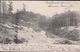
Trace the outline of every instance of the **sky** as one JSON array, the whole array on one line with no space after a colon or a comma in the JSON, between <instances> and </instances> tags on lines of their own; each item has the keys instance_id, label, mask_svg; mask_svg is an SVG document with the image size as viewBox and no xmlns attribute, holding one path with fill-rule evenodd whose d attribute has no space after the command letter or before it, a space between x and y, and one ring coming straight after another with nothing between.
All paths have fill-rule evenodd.
<instances>
[{"instance_id":1,"label":"sky","mask_svg":"<svg viewBox=\"0 0 80 52\"><path fill-rule=\"evenodd\" d=\"M63 1L63 5L65 5L66 6L62 7L60 2L62 1L53 1L55 2L51 1L12 1L13 3L13 12L16 12L17 9L22 9L23 7L23 2L26 6L26 11L31 11L35 13L39 13L46 16L50 17L56 14L57 13L65 12L65 11L69 10L76 11L80 11L80 6L79 8L80 4L80 1L78 1L74 2L74 1L69 3L69 1L67 2L68 1L64 2ZM72 7L70 7L67 5L71 4L74 6ZM52 5L49 7L47 6ZM67 6L67 9L65 9L66 7ZM54 3L51 3L52 2ZM64 4L64 3L65 3L66 4ZM56 7L57 6L59 7ZM61 7L60 8L60 6L61 6Z\"/></svg>"}]
</instances>

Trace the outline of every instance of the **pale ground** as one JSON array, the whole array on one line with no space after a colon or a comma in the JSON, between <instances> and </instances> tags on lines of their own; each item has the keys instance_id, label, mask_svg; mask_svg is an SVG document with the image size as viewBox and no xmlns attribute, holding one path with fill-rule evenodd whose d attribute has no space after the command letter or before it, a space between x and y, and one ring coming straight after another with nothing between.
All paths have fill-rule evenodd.
<instances>
[{"instance_id":1,"label":"pale ground","mask_svg":"<svg viewBox=\"0 0 80 52\"><path fill-rule=\"evenodd\" d=\"M37 32L35 31L31 28L30 28L23 26L19 26L9 23L7 24L3 24L1 25L5 26L7 29L8 27L9 35L13 35L17 33L14 31L14 27L18 27L18 34L17 34L19 39L20 39L24 38L27 42L28 40L28 43L24 42L23 44L54 44L59 43L59 42L64 40L64 38L60 38L56 36L53 37L55 38L51 38L46 36L46 32L45 31ZM80 32L80 27L76 28L72 27L67 27L70 29L68 30L78 29ZM62 30L64 28L63 26ZM9 38L9 37L8 36L8 38ZM74 41L74 43L75 43L75 42Z\"/></svg>"},{"instance_id":2,"label":"pale ground","mask_svg":"<svg viewBox=\"0 0 80 52\"><path fill-rule=\"evenodd\" d=\"M37 44L43 44L44 45L44 44L53 44L53 43L57 43L59 40L61 41L62 39L58 37L55 36L56 38L53 38L53 39L46 36L45 34L45 31L38 32L34 31L32 28L28 28L24 26L17 26L17 27L19 27L19 31L18 31L19 33L18 33L18 36L20 40L21 38L24 38L30 42L26 43L25 42L23 44L27 44L28 46L29 44L37 45ZM0 52L79 52L79 51L65 51L65 50L64 51L0 51ZM16 25L13 24L13 25L12 24L8 25L7 24L6 25L4 24L4 26L6 26L6 27L11 28L13 29L14 26L16 26ZM69 28L70 30L73 30L74 28L72 27ZM13 34L14 32L11 31L10 35L12 33ZM80 27L79 28L75 28L75 29L79 29L80 30ZM15 45L15 44L12 44ZM20 30L20 29L22 29ZM12 26L13 26L13 27ZM70 28L71 28L71 29ZM59 45L59 44L58 44ZM66 45L67 46L67 45ZM17 46L16 46L17 47ZM65 47L64 47L65 48Z\"/></svg>"}]
</instances>

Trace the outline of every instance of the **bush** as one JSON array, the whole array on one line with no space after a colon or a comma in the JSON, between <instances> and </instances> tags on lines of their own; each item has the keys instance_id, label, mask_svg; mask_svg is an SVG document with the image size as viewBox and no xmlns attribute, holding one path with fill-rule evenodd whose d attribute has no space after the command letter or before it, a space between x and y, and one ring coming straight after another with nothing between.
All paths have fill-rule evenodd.
<instances>
[{"instance_id":1,"label":"bush","mask_svg":"<svg viewBox=\"0 0 80 52\"><path fill-rule=\"evenodd\" d=\"M66 39L65 40L59 41L58 40L58 44L74 44L74 43Z\"/></svg>"},{"instance_id":2,"label":"bush","mask_svg":"<svg viewBox=\"0 0 80 52\"><path fill-rule=\"evenodd\" d=\"M63 29L57 28L53 30L52 33L60 37L64 37L66 33L67 34L68 33L68 29L66 28Z\"/></svg>"},{"instance_id":3,"label":"bush","mask_svg":"<svg viewBox=\"0 0 80 52\"><path fill-rule=\"evenodd\" d=\"M79 39L80 36L79 31L75 29L73 30L68 33L67 33L65 37L71 40L75 41L79 41L80 37Z\"/></svg>"},{"instance_id":4,"label":"bush","mask_svg":"<svg viewBox=\"0 0 80 52\"><path fill-rule=\"evenodd\" d=\"M79 31L76 29L69 31L67 28L67 27L63 29L55 29L52 33L62 38L66 38L70 40L77 41L79 41L80 40L79 36L80 37Z\"/></svg>"}]
</instances>

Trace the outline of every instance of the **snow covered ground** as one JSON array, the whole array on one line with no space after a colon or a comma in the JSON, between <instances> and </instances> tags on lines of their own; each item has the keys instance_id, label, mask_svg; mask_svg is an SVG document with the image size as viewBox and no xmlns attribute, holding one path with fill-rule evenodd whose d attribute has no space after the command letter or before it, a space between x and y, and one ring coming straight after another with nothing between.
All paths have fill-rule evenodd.
<instances>
[{"instance_id":1,"label":"snow covered ground","mask_svg":"<svg viewBox=\"0 0 80 52\"><path fill-rule=\"evenodd\" d=\"M8 23L10 24L2 24L3 26L7 28L7 30L9 33L9 35L17 34L19 40L24 39L25 39L25 41L29 41L26 43L30 44L49 44L53 43L53 39L49 38L45 35L45 31L37 32L35 31L31 28L30 28L23 26L18 26L14 24ZM14 27L18 27L18 33L15 32L16 28L14 31ZM6 36L8 35L3 35ZM25 43L27 42L23 42ZM8 38L8 37L7 36L7 38Z\"/></svg>"},{"instance_id":2,"label":"snow covered ground","mask_svg":"<svg viewBox=\"0 0 80 52\"><path fill-rule=\"evenodd\" d=\"M58 37L58 36L51 34L56 38L51 38L46 36L46 32L42 30L41 32L35 31L31 28L29 28L25 26L18 26L14 24L9 23L7 24L2 24L2 26L6 27L8 32L10 32L7 34L11 37L10 38L12 37L9 35L13 35L17 34L19 40L23 40L21 39L25 40L23 44L59 44L59 43L65 44L65 41L68 41L67 39ZM15 32L16 28L15 30L15 27L18 27L18 33ZM72 26L72 29L68 28L71 30L74 29ZM77 29L79 29L80 31L80 26L79 28L75 28ZM75 42L71 41L70 42L74 43ZM6 36L8 35L3 35ZM62 27L62 29L63 29L63 28ZM7 36L7 38L8 38L8 37ZM64 43L62 43L62 42L63 42Z\"/></svg>"}]
</instances>

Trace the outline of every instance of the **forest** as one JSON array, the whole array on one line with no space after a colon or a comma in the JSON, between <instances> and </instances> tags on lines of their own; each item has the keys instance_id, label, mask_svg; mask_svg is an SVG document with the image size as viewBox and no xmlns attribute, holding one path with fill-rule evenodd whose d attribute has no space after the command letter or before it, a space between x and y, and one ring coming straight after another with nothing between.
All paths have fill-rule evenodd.
<instances>
[{"instance_id":1,"label":"forest","mask_svg":"<svg viewBox=\"0 0 80 52\"><path fill-rule=\"evenodd\" d=\"M26 7L27 8L25 4L23 2L23 9L19 10L18 8L17 10L14 14L13 11L13 5L12 7L13 2L9 1L9 3L8 5L5 1L1 3L3 4L0 6L1 7L0 16L0 24L3 23L3 24L10 23L20 26L25 26L29 28L31 28L35 31L39 31L39 32L43 30L46 32L50 33L54 35L56 35L62 38L62 37L75 41L79 41L80 40L80 36L79 31L75 29L71 31L68 30L68 27L73 27L77 28L80 27L80 16L78 12L74 11L70 11L70 10L63 13L53 15L52 17L48 17L48 18L44 15L38 14L40 13L35 13L31 11L26 11ZM16 26L15 28L17 33L18 33L18 30ZM52 37L52 35L47 35L50 37ZM0 30L1 32L1 28L0 26ZM15 36L16 38L17 40L17 36ZM64 27L64 29L60 29L63 28ZM6 28L5 29L6 31Z\"/></svg>"}]
</instances>

